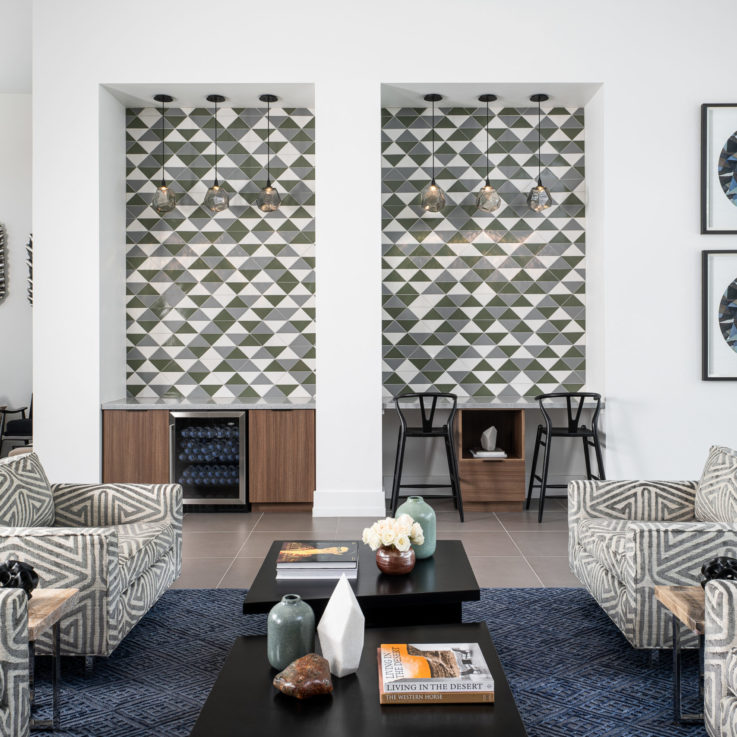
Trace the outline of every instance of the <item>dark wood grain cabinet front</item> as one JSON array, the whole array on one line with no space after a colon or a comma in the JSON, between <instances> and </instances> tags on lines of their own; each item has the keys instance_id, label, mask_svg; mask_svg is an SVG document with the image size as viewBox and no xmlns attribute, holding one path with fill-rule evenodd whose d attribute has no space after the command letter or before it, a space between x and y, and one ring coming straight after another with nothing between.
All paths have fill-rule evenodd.
<instances>
[{"instance_id":1,"label":"dark wood grain cabinet front","mask_svg":"<svg viewBox=\"0 0 737 737\"><path fill-rule=\"evenodd\" d=\"M103 410L103 470L102 475L104 483L167 483L169 479L169 412L165 410Z\"/></svg>"},{"instance_id":2,"label":"dark wood grain cabinet front","mask_svg":"<svg viewBox=\"0 0 737 737\"><path fill-rule=\"evenodd\" d=\"M315 410L248 410L249 440L249 501L257 504L312 503L315 486Z\"/></svg>"}]
</instances>

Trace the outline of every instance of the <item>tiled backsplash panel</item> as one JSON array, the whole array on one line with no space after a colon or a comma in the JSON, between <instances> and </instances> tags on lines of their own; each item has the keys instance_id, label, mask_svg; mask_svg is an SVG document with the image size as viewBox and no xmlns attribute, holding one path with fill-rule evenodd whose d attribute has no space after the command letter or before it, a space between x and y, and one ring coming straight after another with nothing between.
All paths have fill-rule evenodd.
<instances>
[{"instance_id":1,"label":"tiled backsplash panel","mask_svg":"<svg viewBox=\"0 0 737 737\"><path fill-rule=\"evenodd\" d=\"M167 180L177 195L177 209L161 217L150 206L150 199L160 179L161 113L153 108L127 110L127 391L131 396L216 397L314 397L315 345L314 113L308 109L271 107L271 176L283 199L279 211L264 214L254 206L266 178L266 109L219 109L218 114L218 173L221 184L231 192L230 209L214 215L201 206L214 175L215 147L215 121L212 109L166 109L164 124Z\"/></svg>"},{"instance_id":2,"label":"tiled backsplash panel","mask_svg":"<svg viewBox=\"0 0 737 737\"><path fill-rule=\"evenodd\" d=\"M529 396L543 391L578 390L585 384L585 272L584 109L556 107L542 110L542 182L551 189L555 205L543 213L534 213L526 206L526 195L537 179L537 108L503 109L491 118L491 182L503 199L502 207L490 215L475 209L475 197L486 175L486 109L440 108L436 110L436 181L446 191L447 205L442 213L424 213L419 206L420 193L431 177L431 111L420 107L382 110L383 378L385 394L392 397L404 391L452 391L462 397Z\"/></svg>"}]
</instances>

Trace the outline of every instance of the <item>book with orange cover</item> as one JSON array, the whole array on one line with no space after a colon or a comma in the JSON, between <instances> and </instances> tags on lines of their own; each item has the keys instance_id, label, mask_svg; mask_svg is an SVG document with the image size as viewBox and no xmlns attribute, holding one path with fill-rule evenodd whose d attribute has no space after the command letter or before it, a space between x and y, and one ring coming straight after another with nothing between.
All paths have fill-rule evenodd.
<instances>
[{"instance_id":1,"label":"book with orange cover","mask_svg":"<svg viewBox=\"0 0 737 737\"><path fill-rule=\"evenodd\" d=\"M380 704L457 703L494 703L494 681L478 643L430 643L426 644L383 644L377 649Z\"/></svg>"}]
</instances>

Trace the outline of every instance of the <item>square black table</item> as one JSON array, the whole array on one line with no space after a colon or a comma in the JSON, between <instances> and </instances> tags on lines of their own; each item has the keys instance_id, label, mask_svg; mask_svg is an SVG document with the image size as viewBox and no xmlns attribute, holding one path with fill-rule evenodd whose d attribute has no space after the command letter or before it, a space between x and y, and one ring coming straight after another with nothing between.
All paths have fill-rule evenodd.
<instances>
[{"instance_id":1,"label":"square black table","mask_svg":"<svg viewBox=\"0 0 737 737\"><path fill-rule=\"evenodd\" d=\"M190 737L273 737L277 735L297 735L301 737L405 737L412 734L427 737L446 737L453 734L469 737L526 737L526 731L515 703L503 669L485 623L476 623L366 629L364 649L358 673L341 678L333 677L333 694L301 701L281 694L271 685L275 672L266 659L266 637L239 637L235 642L198 718ZM380 643L410 643L453 642L478 642L495 681L495 703L379 705L377 651Z\"/></svg>"},{"instance_id":2,"label":"square black table","mask_svg":"<svg viewBox=\"0 0 737 737\"><path fill-rule=\"evenodd\" d=\"M479 587L462 543L458 540L439 540L433 557L417 561L413 572L403 575L391 576L381 573L375 563L375 552L366 545L359 543L358 577L350 582L369 626L462 622L462 601L480 600ZM284 541L274 541L244 599L243 614L266 613L286 594L298 594L311 605L318 620L322 614L338 580L276 580L276 558Z\"/></svg>"}]
</instances>

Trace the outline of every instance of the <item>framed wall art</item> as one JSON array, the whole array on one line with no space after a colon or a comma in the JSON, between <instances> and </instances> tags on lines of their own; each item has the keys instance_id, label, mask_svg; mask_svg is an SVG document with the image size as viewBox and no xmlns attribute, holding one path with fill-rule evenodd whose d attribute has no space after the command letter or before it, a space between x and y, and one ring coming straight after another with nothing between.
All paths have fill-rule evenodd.
<instances>
[{"instance_id":1,"label":"framed wall art","mask_svg":"<svg viewBox=\"0 0 737 737\"><path fill-rule=\"evenodd\" d=\"M737 233L737 103L715 103L701 105L701 234L722 234Z\"/></svg>"},{"instance_id":2,"label":"framed wall art","mask_svg":"<svg viewBox=\"0 0 737 737\"><path fill-rule=\"evenodd\" d=\"M702 380L737 380L737 250L702 250Z\"/></svg>"}]
</instances>

